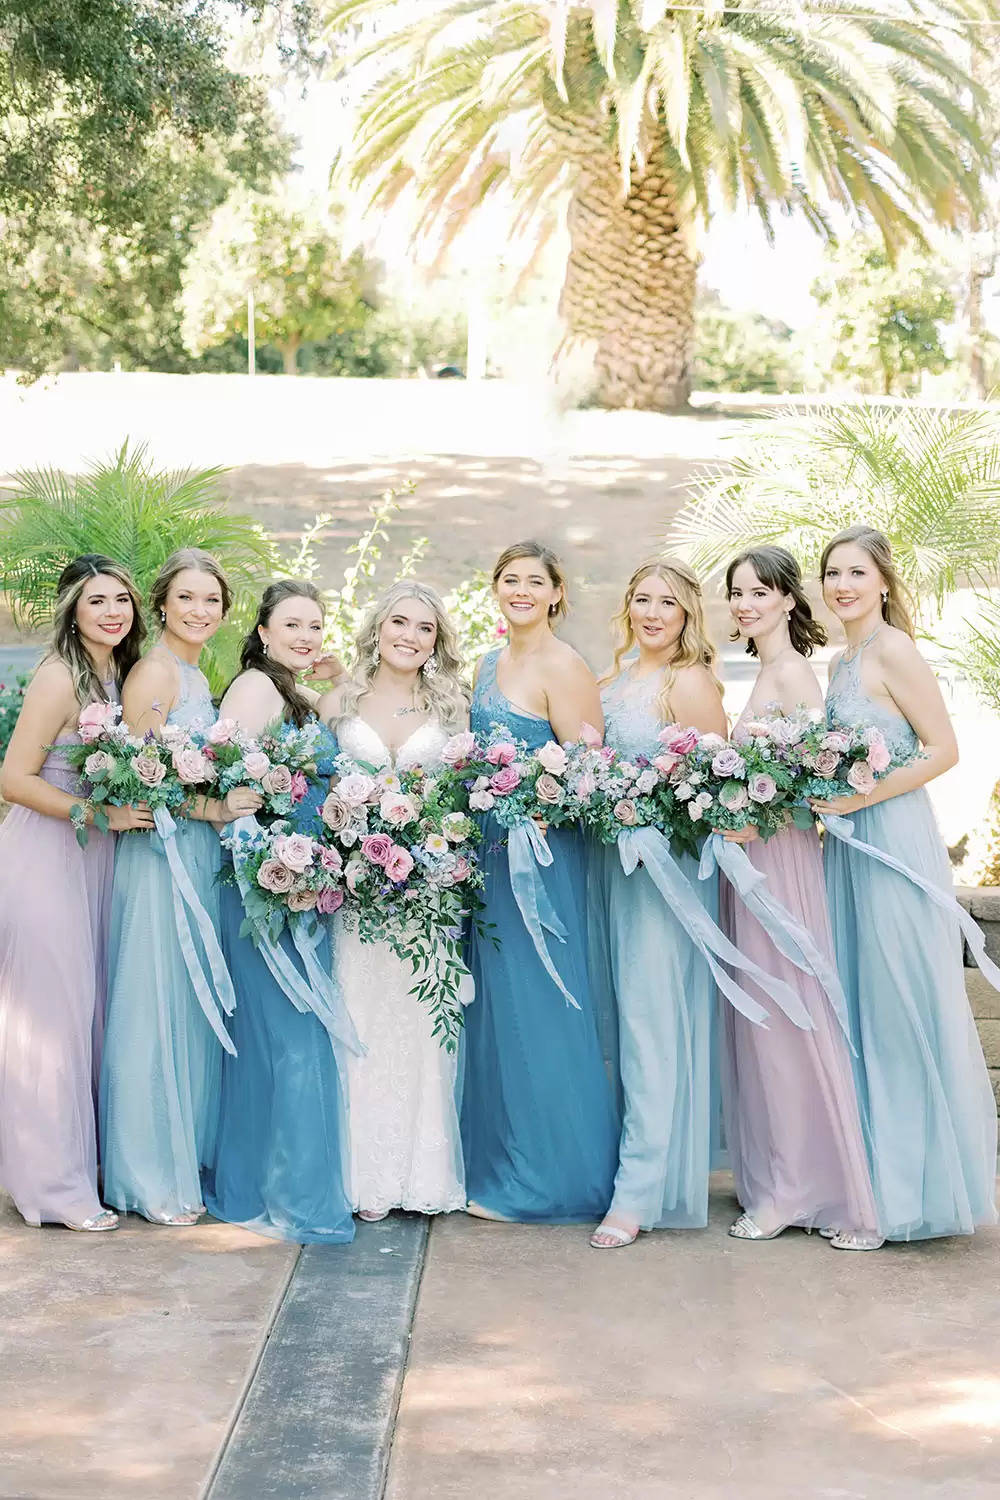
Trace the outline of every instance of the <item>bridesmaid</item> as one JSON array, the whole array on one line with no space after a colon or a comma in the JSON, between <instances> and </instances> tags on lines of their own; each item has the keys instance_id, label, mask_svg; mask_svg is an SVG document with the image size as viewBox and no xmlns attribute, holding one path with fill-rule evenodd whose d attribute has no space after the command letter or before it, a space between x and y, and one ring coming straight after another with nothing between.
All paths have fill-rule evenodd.
<instances>
[{"instance_id":1,"label":"bridesmaid","mask_svg":"<svg viewBox=\"0 0 1000 1500\"><path fill-rule=\"evenodd\" d=\"M742 1212L729 1231L736 1239L773 1239L789 1226L830 1228L832 1245L843 1250L873 1250L882 1243L864 1148L848 1048L841 1024L820 982L787 961L726 879L722 882L723 926L736 945L763 967L787 982L802 999L814 1029L801 1029L774 1007L765 1029L754 1026L728 1006L722 1020L723 1097L726 1135ZM825 632L812 616L795 559L781 547L763 546L740 554L727 568L726 589L738 639L761 664L747 706L732 734L737 742L748 722L769 712L792 713L797 707L822 708L822 691L807 656L825 641ZM766 876L771 890L807 931L833 968L832 938L825 903L820 845L816 830L788 827L764 843L752 829L725 837L744 844L750 861Z\"/></svg>"},{"instance_id":2,"label":"bridesmaid","mask_svg":"<svg viewBox=\"0 0 1000 1500\"><path fill-rule=\"evenodd\" d=\"M145 629L136 587L121 565L99 554L72 560L58 579L52 645L29 685L0 775L0 794L13 806L0 828L0 1180L28 1224L60 1223L74 1230L101 1231L117 1227L118 1215L102 1207L98 1194L94 1083L99 1056L105 994L105 962L113 860L113 835L90 827L85 849L77 843L69 812L79 802L76 771L65 762L65 746L79 742L77 728L82 707L118 701L119 684L138 658ZM151 813L145 806L106 809L111 832L151 827Z\"/></svg>"},{"instance_id":3,"label":"bridesmaid","mask_svg":"<svg viewBox=\"0 0 1000 1500\"><path fill-rule=\"evenodd\" d=\"M472 938L470 961L477 997L466 1013L465 1073L461 1119L470 1212L480 1217L521 1221L576 1222L600 1219L610 1201L617 1160L618 1122L602 1057L587 969L584 848L576 830L552 830L547 835L553 862L534 871L567 935L564 944L551 937L550 951L560 978L581 1008L571 1007L544 967L513 896L505 831L487 814L482 849L486 881L484 921L494 926L499 948L488 938ZM471 711L472 730L484 737L495 724L530 747L578 738L585 722L600 727L602 716L597 683L577 652L553 635L552 626L566 613L566 589L560 562L549 549L531 540L506 549L493 570L493 587L509 629L508 646L488 654L480 663Z\"/></svg>"},{"instance_id":4,"label":"bridesmaid","mask_svg":"<svg viewBox=\"0 0 1000 1500\"><path fill-rule=\"evenodd\" d=\"M591 950L595 975L602 972L618 1016L620 1077L624 1096L624 1116L613 1198L604 1221L589 1243L595 1248L617 1248L633 1243L641 1227L702 1228L707 1222L712 1126L711 1057L715 985L706 962L642 866L626 877L616 844L592 850L589 894L594 915ZM629 581L617 623L622 641L601 693L608 745L632 758L653 759L659 752L658 733L672 722L725 737L728 728L719 684L712 671L716 653L706 634L700 584L687 565L669 558L644 562ZM714 913L718 885L698 881L698 860L686 855L678 859L699 899Z\"/></svg>"},{"instance_id":5,"label":"bridesmaid","mask_svg":"<svg viewBox=\"0 0 1000 1500\"><path fill-rule=\"evenodd\" d=\"M222 1100L214 1175L205 1202L215 1216L267 1235L303 1243L342 1243L354 1239L354 1229L347 1181L345 1092L332 1038L316 1012L300 1012L275 979L258 945L239 934L245 915L238 887L226 882L220 893L222 944L236 994L236 1008L229 1027L237 1052L223 1057ZM280 719L301 729L316 720L317 693L298 685L296 678L314 666L323 651L323 609L312 583L283 579L267 587L241 653L241 671L228 688L220 706L220 720L232 721L253 738ZM329 728L318 724L317 782L289 816L295 832L309 834L318 822L318 811L327 791L337 747ZM287 960L305 978L304 966L287 927L279 942ZM316 950L317 963L325 974L331 971L329 935L325 935Z\"/></svg>"},{"instance_id":6,"label":"bridesmaid","mask_svg":"<svg viewBox=\"0 0 1000 1500\"><path fill-rule=\"evenodd\" d=\"M827 834L825 860L830 911L856 1051L855 1075L879 1212L888 1239L909 1240L972 1232L976 1226L995 1222L997 1114L984 1060L965 992L962 942L958 922L904 876L877 861L876 850L892 856L941 889L951 892L950 865L925 786L958 761L957 743L935 675L914 645L914 629L886 537L861 524L839 534L825 548L820 565L825 602L844 626L848 646L832 666L827 702L829 725L880 729L897 759L923 754L878 782L872 794L813 804L817 811L851 816L855 838L873 849L871 855Z\"/></svg>"},{"instance_id":7,"label":"bridesmaid","mask_svg":"<svg viewBox=\"0 0 1000 1500\"><path fill-rule=\"evenodd\" d=\"M200 904L203 928L188 916L160 834L123 840L117 852L112 901L108 1022L100 1084L100 1116L105 1198L121 1210L137 1211L151 1221L171 1225L192 1225L204 1211L198 1170L213 1162L221 1082L221 1025L205 975L206 967L224 988L229 976L218 973L218 879L222 853L211 821L221 823L258 809L260 798L246 789L235 789L224 801L198 796L172 834L180 881ZM216 716L208 684L198 666L202 648L219 627L230 603L230 589L218 563L206 552L190 547L169 557L151 589L150 604L161 625L160 639L130 673L123 690L124 716L134 734L161 734L167 725L209 728Z\"/></svg>"}]
</instances>

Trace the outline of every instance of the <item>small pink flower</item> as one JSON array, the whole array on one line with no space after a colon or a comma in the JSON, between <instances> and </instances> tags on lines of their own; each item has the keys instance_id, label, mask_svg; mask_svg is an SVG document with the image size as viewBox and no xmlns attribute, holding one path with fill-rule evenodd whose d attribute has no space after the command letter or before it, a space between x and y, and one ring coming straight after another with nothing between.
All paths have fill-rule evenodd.
<instances>
[{"instance_id":1,"label":"small pink flower","mask_svg":"<svg viewBox=\"0 0 1000 1500\"><path fill-rule=\"evenodd\" d=\"M392 845L384 866L387 877L394 883L400 883L406 880L414 867L414 860L407 850L398 845Z\"/></svg>"},{"instance_id":2,"label":"small pink flower","mask_svg":"<svg viewBox=\"0 0 1000 1500\"><path fill-rule=\"evenodd\" d=\"M296 770L291 776L291 800L296 806L303 801L309 792L309 778L300 770Z\"/></svg>"},{"instance_id":3,"label":"small pink flower","mask_svg":"<svg viewBox=\"0 0 1000 1500\"><path fill-rule=\"evenodd\" d=\"M283 834L275 837L272 847L272 855L297 874L303 873L313 862L314 852L312 839L302 834Z\"/></svg>"},{"instance_id":4,"label":"small pink flower","mask_svg":"<svg viewBox=\"0 0 1000 1500\"><path fill-rule=\"evenodd\" d=\"M344 901L344 893L341 889L327 885L318 892L316 903L316 911L322 915L332 915L341 907Z\"/></svg>"},{"instance_id":5,"label":"small pink flower","mask_svg":"<svg viewBox=\"0 0 1000 1500\"><path fill-rule=\"evenodd\" d=\"M84 766L84 773L87 778L92 781L114 769L115 762L113 757L104 751L97 751L87 757Z\"/></svg>"},{"instance_id":6,"label":"small pink flower","mask_svg":"<svg viewBox=\"0 0 1000 1500\"><path fill-rule=\"evenodd\" d=\"M385 868L386 862L395 846L391 837L387 834L380 833L367 836L361 841L361 851L365 858L371 863Z\"/></svg>"},{"instance_id":7,"label":"small pink flower","mask_svg":"<svg viewBox=\"0 0 1000 1500\"><path fill-rule=\"evenodd\" d=\"M563 790L560 784L553 775L545 773L539 777L535 784L535 792L539 802L546 805L553 806L561 802L563 794Z\"/></svg>"},{"instance_id":8,"label":"small pink flower","mask_svg":"<svg viewBox=\"0 0 1000 1500\"><path fill-rule=\"evenodd\" d=\"M377 784L371 777L362 773L349 773L338 782L336 790L340 798L351 807L359 807L364 805L374 793L378 791Z\"/></svg>"},{"instance_id":9,"label":"small pink flower","mask_svg":"<svg viewBox=\"0 0 1000 1500\"><path fill-rule=\"evenodd\" d=\"M92 743L115 722L118 716L118 706L110 703L94 702L84 706L79 716L78 727L79 737L84 744Z\"/></svg>"},{"instance_id":10,"label":"small pink flower","mask_svg":"<svg viewBox=\"0 0 1000 1500\"><path fill-rule=\"evenodd\" d=\"M536 757L544 772L548 773L553 776L559 776L565 772L567 764L567 755L564 749L554 741L549 741L536 752Z\"/></svg>"},{"instance_id":11,"label":"small pink flower","mask_svg":"<svg viewBox=\"0 0 1000 1500\"><path fill-rule=\"evenodd\" d=\"M253 780L260 781L270 771L271 763L267 755L261 751L255 749L244 756L244 766L247 776Z\"/></svg>"},{"instance_id":12,"label":"small pink flower","mask_svg":"<svg viewBox=\"0 0 1000 1500\"><path fill-rule=\"evenodd\" d=\"M291 891L295 877L293 871L276 859L270 858L262 862L258 870L256 878L258 884L264 889L274 894L284 894Z\"/></svg>"},{"instance_id":13,"label":"small pink flower","mask_svg":"<svg viewBox=\"0 0 1000 1500\"><path fill-rule=\"evenodd\" d=\"M869 745L869 752L867 758L868 763L873 773L879 775L887 771L891 763L890 751L880 737L878 741L870 740Z\"/></svg>"},{"instance_id":14,"label":"small pink flower","mask_svg":"<svg viewBox=\"0 0 1000 1500\"><path fill-rule=\"evenodd\" d=\"M198 785L211 780L215 774L215 769L199 749L192 747L184 747L174 751L172 755L173 766L179 780L186 785Z\"/></svg>"},{"instance_id":15,"label":"small pink flower","mask_svg":"<svg viewBox=\"0 0 1000 1500\"><path fill-rule=\"evenodd\" d=\"M748 805L749 799L746 787L741 782L730 782L720 789L718 796L719 803L730 812L740 811Z\"/></svg>"},{"instance_id":16,"label":"small pink flower","mask_svg":"<svg viewBox=\"0 0 1000 1500\"><path fill-rule=\"evenodd\" d=\"M335 793L330 793L325 800L321 809L321 818L324 824L334 833L340 833L347 827L351 820L351 808Z\"/></svg>"},{"instance_id":17,"label":"small pink flower","mask_svg":"<svg viewBox=\"0 0 1000 1500\"><path fill-rule=\"evenodd\" d=\"M292 789L292 776L288 767L284 765L275 765L260 778L263 791L269 796L286 796L290 794Z\"/></svg>"},{"instance_id":18,"label":"small pink flower","mask_svg":"<svg viewBox=\"0 0 1000 1500\"><path fill-rule=\"evenodd\" d=\"M513 743L501 741L489 747L485 753L485 759L490 763L499 767L509 767L517 759L517 749Z\"/></svg>"},{"instance_id":19,"label":"small pink flower","mask_svg":"<svg viewBox=\"0 0 1000 1500\"><path fill-rule=\"evenodd\" d=\"M773 778L765 773L755 773L749 780L747 789L750 800L763 804L771 802L776 794L777 788Z\"/></svg>"},{"instance_id":20,"label":"small pink flower","mask_svg":"<svg viewBox=\"0 0 1000 1500\"><path fill-rule=\"evenodd\" d=\"M232 744L238 731L238 727L235 721L228 719L220 719L208 730L208 740L212 745L225 746Z\"/></svg>"},{"instance_id":21,"label":"small pink flower","mask_svg":"<svg viewBox=\"0 0 1000 1500\"><path fill-rule=\"evenodd\" d=\"M599 749L603 743L603 737L597 729L593 725L588 722L584 722L581 727L580 734L580 741L586 746L591 749Z\"/></svg>"},{"instance_id":22,"label":"small pink flower","mask_svg":"<svg viewBox=\"0 0 1000 1500\"><path fill-rule=\"evenodd\" d=\"M814 767L818 775L824 778L829 778L834 776L840 764L841 757L832 749L820 749L814 759Z\"/></svg>"},{"instance_id":23,"label":"small pink flower","mask_svg":"<svg viewBox=\"0 0 1000 1500\"><path fill-rule=\"evenodd\" d=\"M516 789L522 779L520 771L514 766L510 764L505 764L490 777L490 785L493 791L499 795L504 796L508 795Z\"/></svg>"},{"instance_id":24,"label":"small pink flower","mask_svg":"<svg viewBox=\"0 0 1000 1500\"><path fill-rule=\"evenodd\" d=\"M319 854L320 866L326 871L332 873L338 873L342 870L343 862L340 853L334 848L327 846L321 846Z\"/></svg>"},{"instance_id":25,"label":"small pink flower","mask_svg":"<svg viewBox=\"0 0 1000 1500\"><path fill-rule=\"evenodd\" d=\"M379 811L382 818L392 826L400 827L414 820L417 815L415 804L409 796L393 791L387 791L381 798L379 804Z\"/></svg>"},{"instance_id":26,"label":"small pink flower","mask_svg":"<svg viewBox=\"0 0 1000 1500\"><path fill-rule=\"evenodd\" d=\"M160 785L166 776L166 766L154 752L142 752L131 759L131 767L137 778L145 787L154 788Z\"/></svg>"},{"instance_id":27,"label":"small pink flower","mask_svg":"<svg viewBox=\"0 0 1000 1500\"><path fill-rule=\"evenodd\" d=\"M626 826L635 826L638 820L638 815L635 803L630 799L621 799L614 806L613 813L616 820Z\"/></svg>"},{"instance_id":28,"label":"small pink flower","mask_svg":"<svg viewBox=\"0 0 1000 1500\"><path fill-rule=\"evenodd\" d=\"M865 761L856 761L849 768L846 779L848 783L857 793L867 796L875 789L875 777L869 764Z\"/></svg>"},{"instance_id":29,"label":"small pink flower","mask_svg":"<svg viewBox=\"0 0 1000 1500\"><path fill-rule=\"evenodd\" d=\"M667 726L659 735L660 742L669 753L679 756L687 755L697 747L699 739L698 732L693 728L681 728L677 726Z\"/></svg>"},{"instance_id":30,"label":"small pink flower","mask_svg":"<svg viewBox=\"0 0 1000 1500\"><path fill-rule=\"evenodd\" d=\"M474 757L478 748L476 738L471 732L466 731L451 737L441 751L441 759L447 766L458 767L464 764Z\"/></svg>"}]
</instances>

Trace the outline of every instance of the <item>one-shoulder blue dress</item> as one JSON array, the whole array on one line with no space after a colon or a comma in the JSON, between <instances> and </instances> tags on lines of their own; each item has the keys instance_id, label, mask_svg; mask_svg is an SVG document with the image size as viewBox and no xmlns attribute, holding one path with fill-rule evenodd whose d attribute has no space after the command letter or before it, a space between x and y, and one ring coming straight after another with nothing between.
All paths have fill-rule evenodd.
<instances>
[{"instance_id":1,"label":"one-shoulder blue dress","mask_svg":"<svg viewBox=\"0 0 1000 1500\"><path fill-rule=\"evenodd\" d=\"M477 996L466 1012L461 1128L469 1200L509 1220L559 1223L601 1220L611 1199L618 1154L619 1123L601 1049L587 966L585 850L576 829L549 830L547 837L554 860L537 872L557 917L566 927L565 943L548 935L549 950L560 977L581 1008L571 1007L544 968L512 893L505 832L492 815L485 815L482 858L486 881L484 919L500 943L473 934L469 959ZM556 737L548 721L514 706L497 686L498 650L484 658L470 713L473 731L485 737L495 723L533 749Z\"/></svg>"}]
</instances>

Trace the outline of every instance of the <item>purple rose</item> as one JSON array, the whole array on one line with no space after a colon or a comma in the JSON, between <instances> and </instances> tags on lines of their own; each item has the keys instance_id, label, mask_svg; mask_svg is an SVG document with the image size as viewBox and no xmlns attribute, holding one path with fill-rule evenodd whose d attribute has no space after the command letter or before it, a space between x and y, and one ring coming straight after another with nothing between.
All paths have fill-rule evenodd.
<instances>
[{"instance_id":1,"label":"purple rose","mask_svg":"<svg viewBox=\"0 0 1000 1500\"><path fill-rule=\"evenodd\" d=\"M520 783L522 774L512 765L504 765L490 777L490 785L494 792L500 795L508 795L514 791Z\"/></svg>"},{"instance_id":2,"label":"purple rose","mask_svg":"<svg viewBox=\"0 0 1000 1500\"><path fill-rule=\"evenodd\" d=\"M316 902L316 911L322 915L332 915L341 907L344 901L344 894L342 890L336 887L326 886L319 891Z\"/></svg>"},{"instance_id":3,"label":"purple rose","mask_svg":"<svg viewBox=\"0 0 1000 1500\"><path fill-rule=\"evenodd\" d=\"M758 803L765 804L771 802L775 797L777 788L773 778L765 773L757 773L749 778L747 790L750 799Z\"/></svg>"},{"instance_id":4,"label":"purple rose","mask_svg":"<svg viewBox=\"0 0 1000 1500\"><path fill-rule=\"evenodd\" d=\"M395 846L391 837L386 834L373 834L365 837L361 842L361 852L370 863L384 868L389 857Z\"/></svg>"},{"instance_id":5,"label":"purple rose","mask_svg":"<svg viewBox=\"0 0 1000 1500\"><path fill-rule=\"evenodd\" d=\"M730 746L718 752L713 759L711 764L712 772L718 777L728 779L741 777L745 775L745 765L743 759L738 750Z\"/></svg>"}]
</instances>

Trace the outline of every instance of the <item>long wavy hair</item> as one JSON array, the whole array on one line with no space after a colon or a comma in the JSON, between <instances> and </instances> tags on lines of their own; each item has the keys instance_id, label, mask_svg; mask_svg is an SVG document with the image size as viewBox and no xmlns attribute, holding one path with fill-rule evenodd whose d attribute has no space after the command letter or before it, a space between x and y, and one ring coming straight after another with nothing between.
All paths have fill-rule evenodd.
<instances>
[{"instance_id":1,"label":"long wavy hair","mask_svg":"<svg viewBox=\"0 0 1000 1500\"><path fill-rule=\"evenodd\" d=\"M127 634L111 651L111 665L116 685L120 689L130 670L139 660L146 631L140 594L128 571L119 563L102 554L86 554L73 559L64 569L59 577L54 609L52 639L46 657L61 660L70 672L76 697L81 706L94 701L108 701L107 691L78 631L76 619L78 605L85 588L92 579L104 575L113 578L130 595L133 611L133 622Z\"/></svg>"},{"instance_id":2,"label":"long wavy hair","mask_svg":"<svg viewBox=\"0 0 1000 1500\"><path fill-rule=\"evenodd\" d=\"M864 523L859 523L840 532L823 548L820 564L820 582L824 580L828 561L833 550L844 543L856 545L868 555L882 577L886 592L881 611L883 620L914 639L916 634L912 613L912 600L894 564L889 540L883 533Z\"/></svg>"},{"instance_id":3,"label":"long wavy hair","mask_svg":"<svg viewBox=\"0 0 1000 1500\"><path fill-rule=\"evenodd\" d=\"M667 584L674 594L685 615L684 624L676 645L675 654L667 665L664 683L656 700L661 719L666 723L671 719L670 696L679 669L696 665L706 667L722 696L723 689L715 670L717 652L706 628L701 584L696 575L686 563L671 557L646 559L634 572L627 585L622 605L611 622L618 640L612 667L600 680L602 685L614 679L621 671L624 658L636 648L637 642L630 615L631 606L639 586L645 579L654 576Z\"/></svg>"},{"instance_id":4,"label":"long wavy hair","mask_svg":"<svg viewBox=\"0 0 1000 1500\"><path fill-rule=\"evenodd\" d=\"M166 559L150 590L149 605L154 617L162 616L171 584L180 573L189 569L206 573L215 579L219 586L223 607L223 618L228 612L232 602L232 591L222 567L212 554L199 547L181 548ZM157 618L157 626L163 623Z\"/></svg>"},{"instance_id":5,"label":"long wavy hair","mask_svg":"<svg viewBox=\"0 0 1000 1500\"><path fill-rule=\"evenodd\" d=\"M281 696L284 706L284 718L301 728L314 712L313 701L297 684L293 670L277 662L265 651L259 628L268 626L275 608L287 598L304 598L318 605L322 617L323 607L319 593L311 582L284 578L269 585L262 596L256 618L241 647L240 671L257 670L272 682Z\"/></svg>"},{"instance_id":6,"label":"long wavy hair","mask_svg":"<svg viewBox=\"0 0 1000 1500\"><path fill-rule=\"evenodd\" d=\"M814 618L811 605L805 593L800 566L792 554L785 549L774 545L764 545L745 550L733 559L727 567L725 579L726 595L730 597L735 572L742 564L749 564L762 584L792 598L794 606L788 615L790 643L797 652L808 658L815 648L826 644L827 632L821 623ZM756 658L759 650L751 637L746 643L746 654ZM741 638L737 629L729 637L734 642Z\"/></svg>"},{"instance_id":7,"label":"long wavy hair","mask_svg":"<svg viewBox=\"0 0 1000 1500\"><path fill-rule=\"evenodd\" d=\"M495 590L502 574L512 562L523 559L537 560L544 568L553 586L561 589L562 595L559 603L549 608L550 625L564 618L569 612L568 592L565 575L561 561L552 549L532 539L510 545L502 552L496 562L492 574L492 585Z\"/></svg>"},{"instance_id":8,"label":"long wavy hair","mask_svg":"<svg viewBox=\"0 0 1000 1500\"><path fill-rule=\"evenodd\" d=\"M418 674L415 692L416 704L424 714L437 718L446 729L455 730L464 724L470 695L462 677L463 663L460 655L457 634L440 597L432 587L410 579L402 579L394 583L370 608L355 639L354 648L353 681L345 688L340 713L345 717L356 712L359 702L372 688L379 664L376 650L382 625L401 600L414 598L434 614L437 629L434 653L437 670L429 674L423 667Z\"/></svg>"}]
</instances>

